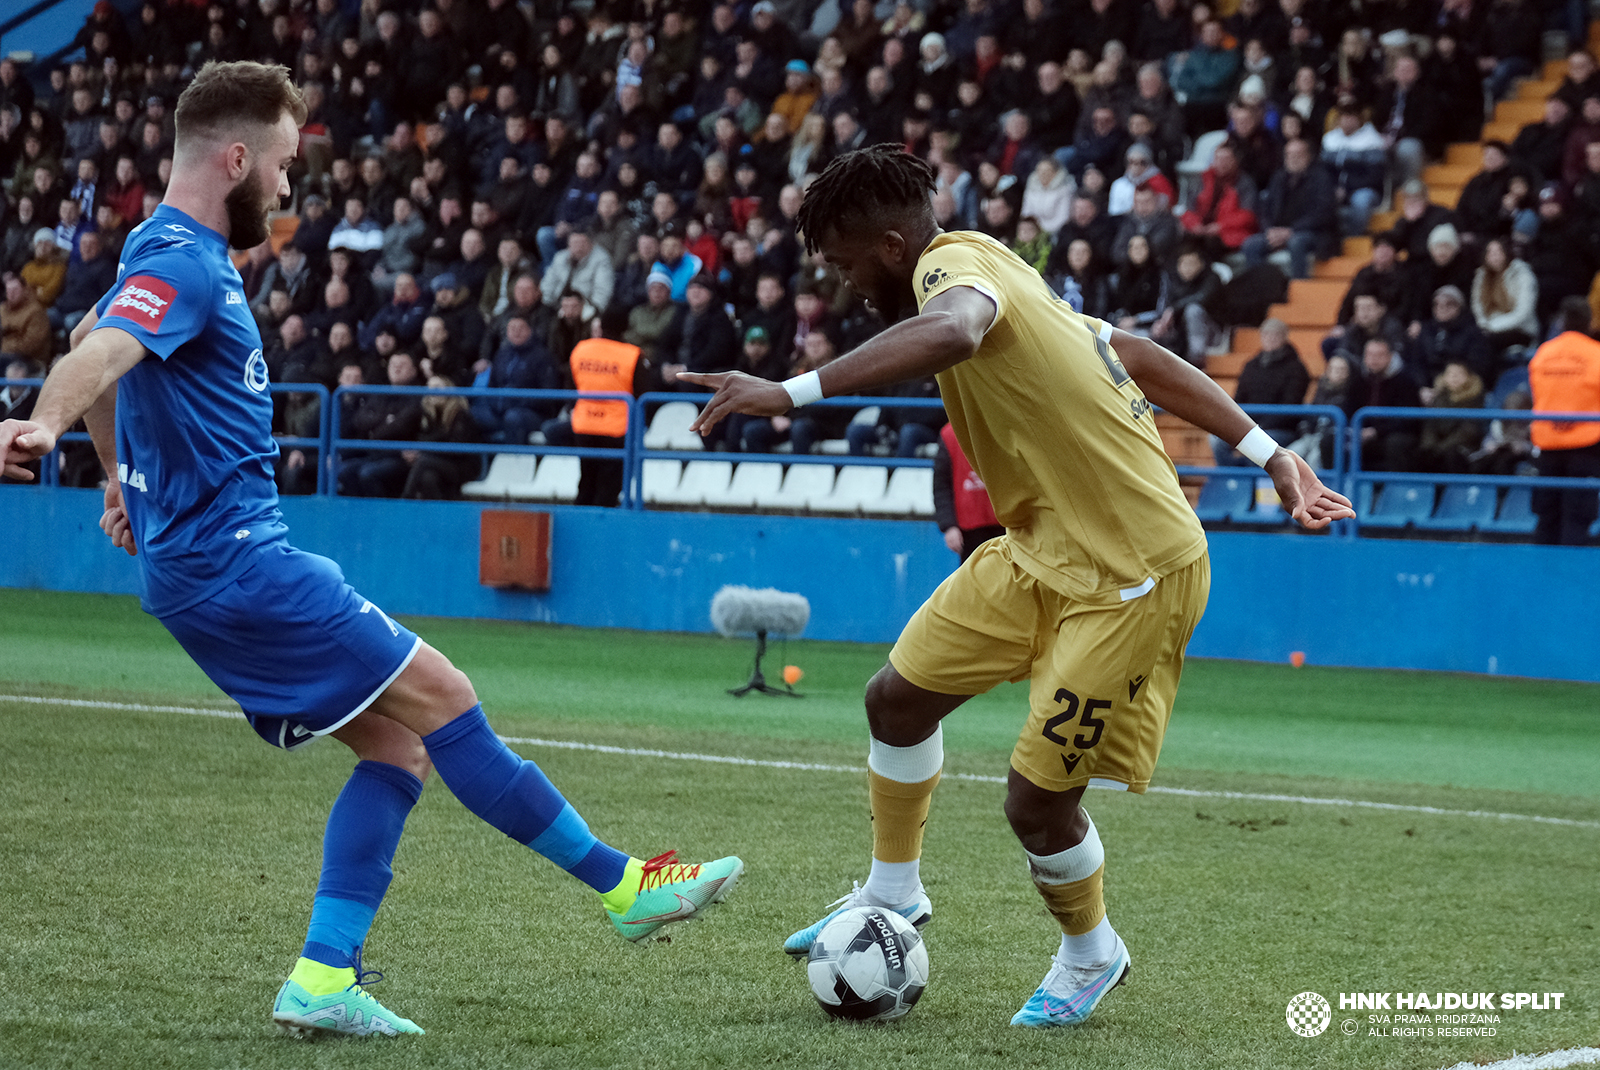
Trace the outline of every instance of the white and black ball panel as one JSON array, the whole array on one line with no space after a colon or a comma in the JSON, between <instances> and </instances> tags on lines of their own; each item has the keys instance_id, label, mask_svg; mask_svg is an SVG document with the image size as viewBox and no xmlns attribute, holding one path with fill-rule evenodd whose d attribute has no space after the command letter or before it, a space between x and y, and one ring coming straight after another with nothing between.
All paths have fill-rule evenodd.
<instances>
[{"instance_id":1,"label":"white and black ball panel","mask_svg":"<svg viewBox=\"0 0 1600 1070\"><path fill-rule=\"evenodd\" d=\"M919 932L898 913L873 907L859 907L843 912L823 927L808 956L807 977L815 997L830 1016L854 1020L891 1020L906 1014L922 995L928 979L928 954Z\"/></svg>"}]
</instances>

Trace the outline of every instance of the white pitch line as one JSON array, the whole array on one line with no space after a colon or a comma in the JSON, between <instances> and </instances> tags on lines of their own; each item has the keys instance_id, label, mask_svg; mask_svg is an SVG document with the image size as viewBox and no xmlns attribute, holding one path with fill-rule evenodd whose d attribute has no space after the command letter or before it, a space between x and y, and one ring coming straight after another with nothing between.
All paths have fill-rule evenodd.
<instances>
[{"instance_id":1,"label":"white pitch line","mask_svg":"<svg viewBox=\"0 0 1600 1070\"><path fill-rule=\"evenodd\" d=\"M1147 792L1188 797L1244 800L1368 809L1454 817L1486 818L1600 829L1600 821L1594 821L1504 812L1455 810L1426 806L1345 799L1151 786ZM773 760L619 746L529 737L500 737L508 744L602 753L618 755L800 771L866 774L866 767ZM240 711L215 708L151 705L77 699L0 694L0 702L7 702L140 712L163 712L226 718L243 718ZM1005 784L1006 777L951 772L947 778L972 782Z\"/></svg>"},{"instance_id":2,"label":"white pitch line","mask_svg":"<svg viewBox=\"0 0 1600 1070\"><path fill-rule=\"evenodd\" d=\"M1541 1055L1514 1055L1510 1058L1490 1064L1481 1064L1461 1062L1445 1070L1563 1070L1570 1067L1600 1063L1600 1048L1584 1047L1551 1052Z\"/></svg>"}]
</instances>

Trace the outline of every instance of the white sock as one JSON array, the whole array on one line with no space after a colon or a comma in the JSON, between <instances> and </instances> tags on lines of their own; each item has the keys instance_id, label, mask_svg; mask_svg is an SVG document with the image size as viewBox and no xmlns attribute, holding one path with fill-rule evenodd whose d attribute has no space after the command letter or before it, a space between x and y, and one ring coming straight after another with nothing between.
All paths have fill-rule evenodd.
<instances>
[{"instance_id":1,"label":"white sock","mask_svg":"<svg viewBox=\"0 0 1600 1070\"><path fill-rule=\"evenodd\" d=\"M1039 856L1025 850L1032 878L1042 884L1067 884L1090 877L1104 862L1104 848L1091 817L1084 810L1084 817L1088 827L1084 838L1075 846L1056 854Z\"/></svg>"},{"instance_id":2,"label":"white sock","mask_svg":"<svg viewBox=\"0 0 1600 1070\"><path fill-rule=\"evenodd\" d=\"M875 773L882 777L904 784L918 784L934 776L943 767L942 724L924 741L908 747L894 747L871 737L869 741L868 767Z\"/></svg>"},{"instance_id":3,"label":"white sock","mask_svg":"<svg viewBox=\"0 0 1600 1070\"><path fill-rule=\"evenodd\" d=\"M1076 936L1063 934L1061 939L1060 954L1072 965L1086 967L1103 965L1110 960L1116 945L1116 934L1107 917L1102 917L1101 921L1087 933Z\"/></svg>"},{"instance_id":4,"label":"white sock","mask_svg":"<svg viewBox=\"0 0 1600 1070\"><path fill-rule=\"evenodd\" d=\"M919 873L920 861L916 860L898 863L885 862L874 858L871 863L871 871L862 891L869 899L881 905L891 907L901 907L916 899L922 890Z\"/></svg>"}]
</instances>

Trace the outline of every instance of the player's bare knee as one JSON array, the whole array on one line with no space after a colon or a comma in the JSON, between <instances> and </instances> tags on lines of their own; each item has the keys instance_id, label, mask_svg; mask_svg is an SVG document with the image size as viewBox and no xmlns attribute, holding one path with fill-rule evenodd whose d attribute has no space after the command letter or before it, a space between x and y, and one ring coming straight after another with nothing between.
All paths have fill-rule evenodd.
<instances>
[{"instance_id":1,"label":"player's bare knee","mask_svg":"<svg viewBox=\"0 0 1600 1070\"><path fill-rule=\"evenodd\" d=\"M890 665L885 665L868 683L865 695L866 712L873 737L892 746L911 746L924 740L933 732L939 721L948 710L925 701L932 695L909 683Z\"/></svg>"}]
</instances>

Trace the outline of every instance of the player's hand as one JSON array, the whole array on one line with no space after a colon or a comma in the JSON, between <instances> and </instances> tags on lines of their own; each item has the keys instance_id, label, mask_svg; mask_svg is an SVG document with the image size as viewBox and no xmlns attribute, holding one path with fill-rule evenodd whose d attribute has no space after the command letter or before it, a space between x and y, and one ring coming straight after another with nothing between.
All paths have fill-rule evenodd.
<instances>
[{"instance_id":1,"label":"player's hand","mask_svg":"<svg viewBox=\"0 0 1600 1070\"><path fill-rule=\"evenodd\" d=\"M689 428L705 436L726 416L735 413L763 416L779 416L793 408L793 402L787 389L781 384L739 372L713 373L678 372L677 380L713 390L715 394Z\"/></svg>"},{"instance_id":2,"label":"player's hand","mask_svg":"<svg viewBox=\"0 0 1600 1070\"><path fill-rule=\"evenodd\" d=\"M0 423L0 475L24 481L32 481L35 475L22 465L50 453L56 445L55 435L41 424L23 420L6 420Z\"/></svg>"},{"instance_id":3,"label":"player's hand","mask_svg":"<svg viewBox=\"0 0 1600 1070\"><path fill-rule=\"evenodd\" d=\"M105 509L99 525L115 546L122 548L131 556L136 556L137 550L123 501L119 483L113 475L106 485L104 501Z\"/></svg>"},{"instance_id":4,"label":"player's hand","mask_svg":"<svg viewBox=\"0 0 1600 1070\"><path fill-rule=\"evenodd\" d=\"M1272 479L1283 506L1295 521L1308 530L1317 530L1325 527L1334 520L1352 518L1356 515L1348 499L1324 486L1309 465L1292 451L1280 446L1264 468Z\"/></svg>"}]
</instances>

